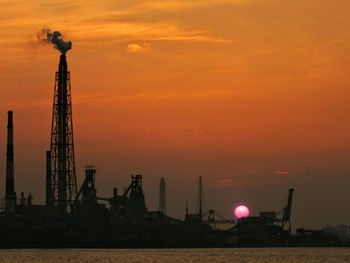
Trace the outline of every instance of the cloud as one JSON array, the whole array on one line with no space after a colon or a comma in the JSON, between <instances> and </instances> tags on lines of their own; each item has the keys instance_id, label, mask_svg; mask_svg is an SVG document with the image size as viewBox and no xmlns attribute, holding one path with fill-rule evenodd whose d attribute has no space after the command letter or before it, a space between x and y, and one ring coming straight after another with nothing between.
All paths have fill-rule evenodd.
<instances>
[{"instance_id":1,"label":"cloud","mask_svg":"<svg viewBox=\"0 0 350 263\"><path fill-rule=\"evenodd\" d=\"M139 2L136 4L129 6L129 10L131 10L135 12L139 11L140 12L147 12L157 10L167 11L168 10L174 11L190 9L202 6L207 6L227 4L238 5L247 4L253 1L251 0L200 0L202 1L194 0L181 1L175 0L158 0L154 1L147 1Z\"/></svg>"},{"instance_id":2,"label":"cloud","mask_svg":"<svg viewBox=\"0 0 350 263\"><path fill-rule=\"evenodd\" d=\"M140 44L132 43L133 44L128 44L127 49L128 52L131 53L143 53L151 51L151 46L149 44L145 43Z\"/></svg>"},{"instance_id":3,"label":"cloud","mask_svg":"<svg viewBox=\"0 0 350 263\"><path fill-rule=\"evenodd\" d=\"M219 186L226 187L235 186L240 184L234 180L230 178L225 178L227 179L223 179L219 180Z\"/></svg>"},{"instance_id":4,"label":"cloud","mask_svg":"<svg viewBox=\"0 0 350 263\"><path fill-rule=\"evenodd\" d=\"M202 134L206 132L202 129L198 128L197 128L193 130L193 133L198 134Z\"/></svg>"},{"instance_id":5,"label":"cloud","mask_svg":"<svg viewBox=\"0 0 350 263\"><path fill-rule=\"evenodd\" d=\"M237 179L229 178L223 178L218 181L218 186L221 187L234 187L250 185L251 183L251 182L244 180L236 178Z\"/></svg>"},{"instance_id":6,"label":"cloud","mask_svg":"<svg viewBox=\"0 0 350 263\"><path fill-rule=\"evenodd\" d=\"M278 171L277 171L272 172L276 175L289 175L289 172L288 171L280 170Z\"/></svg>"}]
</instances>

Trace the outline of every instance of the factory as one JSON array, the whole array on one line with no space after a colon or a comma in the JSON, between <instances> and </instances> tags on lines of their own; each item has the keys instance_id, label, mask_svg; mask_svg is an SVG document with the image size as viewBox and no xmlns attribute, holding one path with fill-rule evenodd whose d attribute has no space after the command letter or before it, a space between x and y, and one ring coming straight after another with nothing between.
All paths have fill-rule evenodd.
<instances>
[{"instance_id":1,"label":"factory","mask_svg":"<svg viewBox=\"0 0 350 263\"><path fill-rule=\"evenodd\" d=\"M41 205L32 203L32 193L18 195L15 190L14 145L13 131L14 127L14 112L8 111L5 197L1 203L2 208L0 216L0 247L221 247L244 246L273 246L337 244L337 239L322 232L298 229L297 234L293 236L291 220L293 195L295 189L290 189L286 205L281 212L261 212L259 216L242 217L236 221L222 217L213 209L203 211L202 202L203 182L200 176L198 183L198 205L196 213L190 213L186 203L184 219L176 219L167 215L166 196L166 178L160 178L159 189L159 211L148 211L142 184L143 176L139 174L132 175L129 186L125 190L111 189L111 197L99 197L96 187L96 168L92 166L85 166L85 177L83 183L78 187L76 175L70 74L65 51L60 56L58 70L55 75L54 96L51 130L50 148L46 151L46 165L45 204ZM218 227L225 224L226 228Z\"/></svg>"}]
</instances>

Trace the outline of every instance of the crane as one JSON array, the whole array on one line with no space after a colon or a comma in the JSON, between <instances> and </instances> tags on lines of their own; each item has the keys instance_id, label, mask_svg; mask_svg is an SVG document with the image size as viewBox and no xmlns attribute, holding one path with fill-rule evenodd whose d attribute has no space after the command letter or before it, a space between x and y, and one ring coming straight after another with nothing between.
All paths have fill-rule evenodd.
<instances>
[{"instance_id":1,"label":"crane","mask_svg":"<svg viewBox=\"0 0 350 263\"><path fill-rule=\"evenodd\" d=\"M202 217L202 222L207 224L211 226L215 231L216 227L216 224L225 224L232 225L236 222L232 219L233 220L229 220L225 218L212 209L211 209L205 213Z\"/></svg>"}]
</instances>

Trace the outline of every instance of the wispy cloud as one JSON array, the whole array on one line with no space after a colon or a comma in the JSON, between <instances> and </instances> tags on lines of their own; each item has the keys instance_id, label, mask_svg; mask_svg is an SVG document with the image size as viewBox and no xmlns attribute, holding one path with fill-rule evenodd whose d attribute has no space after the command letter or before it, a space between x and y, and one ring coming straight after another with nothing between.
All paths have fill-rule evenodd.
<instances>
[{"instance_id":1,"label":"wispy cloud","mask_svg":"<svg viewBox=\"0 0 350 263\"><path fill-rule=\"evenodd\" d=\"M198 135L199 134L204 134L205 132L205 130L203 129L197 128L193 130L193 133Z\"/></svg>"},{"instance_id":2,"label":"wispy cloud","mask_svg":"<svg viewBox=\"0 0 350 263\"><path fill-rule=\"evenodd\" d=\"M218 183L220 187L229 187L238 186L242 184L242 183L237 180L235 180L231 178L226 178L224 179L220 179Z\"/></svg>"},{"instance_id":3,"label":"wispy cloud","mask_svg":"<svg viewBox=\"0 0 350 263\"><path fill-rule=\"evenodd\" d=\"M151 51L151 47L150 44L144 43L139 44L135 43L131 43L133 44L128 44L127 49L128 52L131 53L143 53Z\"/></svg>"},{"instance_id":4,"label":"wispy cloud","mask_svg":"<svg viewBox=\"0 0 350 263\"><path fill-rule=\"evenodd\" d=\"M283 170L277 170L279 171L274 171L273 174L278 175L289 175L290 174L289 171Z\"/></svg>"},{"instance_id":5,"label":"wispy cloud","mask_svg":"<svg viewBox=\"0 0 350 263\"><path fill-rule=\"evenodd\" d=\"M213 32L204 27L196 27L188 28L181 25L181 21L164 16L167 11L176 12L186 9L205 4L214 4L215 1L132 1L126 4L120 2L112 3L107 1L97 2L90 5L85 5L81 0L69 1L57 1L53 4L42 1L29 2L18 0L12 5L5 5L1 11L0 28L6 29L4 33L8 41L18 42L20 34L26 35L35 33L38 29L44 26L50 26L61 28L65 32L72 32L72 37L78 43L89 44L91 40L97 41L101 43L113 45L116 41L129 41L133 40L154 41L162 40L167 41L187 41L210 42L226 43L230 40L217 35ZM142 19L145 17L154 17L154 19ZM95 10L92 15L91 10ZM159 11L163 14L159 16ZM219 1L222 2L231 2L229 1Z\"/></svg>"},{"instance_id":6,"label":"wispy cloud","mask_svg":"<svg viewBox=\"0 0 350 263\"><path fill-rule=\"evenodd\" d=\"M143 11L160 10L164 11L169 10L173 11L176 10L181 10L194 8L202 6L212 5L229 4L233 4L237 5L246 4L250 2L252 2L252 0L200 0L202 1L194 0L183 1L169 0L164 0L158 1L160 0L156 1L143 1L143 2L136 5L134 5L132 10L137 11Z\"/></svg>"}]
</instances>

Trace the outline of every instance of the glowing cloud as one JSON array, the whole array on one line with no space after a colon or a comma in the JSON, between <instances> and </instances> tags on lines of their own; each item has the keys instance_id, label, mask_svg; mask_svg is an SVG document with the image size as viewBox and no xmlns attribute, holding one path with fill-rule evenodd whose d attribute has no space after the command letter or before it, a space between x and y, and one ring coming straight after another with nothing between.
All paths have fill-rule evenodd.
<instances>
[{"instance_id":1,"label":"glowing cloud","mask_svg":"<svg viewBox=\"0 0 350 263\"><path fill-rule=\"evenodd\" d=\"M223 179L219 180L219 185L223 187L235 186L238 185L237 181L230 178L226 178L228 179Z\"/></svg>"},{"instance_id":2,"label":"glowing cloud","mask_svg":"<svg viewBox=\"0 0 350 263\"><path fill-rule=\"evenodd\" d=\"M145 43L140 44L132 43L134 44L129 44L127 47L127 51L130 53L140 53L149 52L151 50L151 46L149 44Z\"/></svg>"},{"instance_id":3,"label":"glowing cloud","mask_svg":"<svg viewBox=\"0 0 350 263\"><path fill-rule=\"evenodd\" d=\"M287 171L274 171L274 174L277 175L289 175L289 172Z\"/></svg>"}]
</instances>

